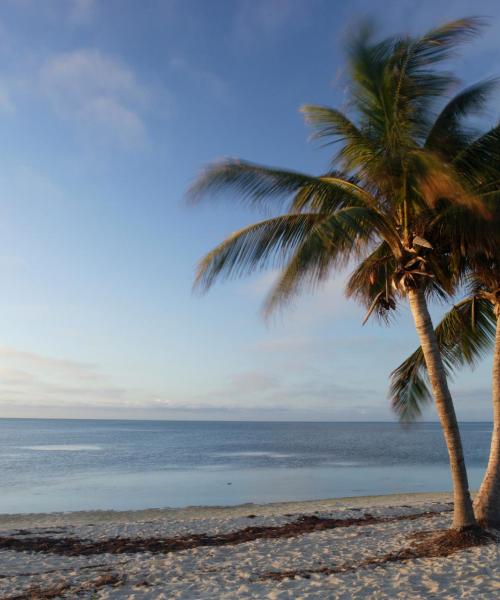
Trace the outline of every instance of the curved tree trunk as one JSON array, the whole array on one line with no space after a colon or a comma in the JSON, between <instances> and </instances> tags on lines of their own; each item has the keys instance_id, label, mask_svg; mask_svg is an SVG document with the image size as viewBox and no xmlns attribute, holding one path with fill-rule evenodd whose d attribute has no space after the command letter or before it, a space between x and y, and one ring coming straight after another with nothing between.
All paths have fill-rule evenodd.
<instances>
[{"instance_id":1,"label":"curved tree trunk","mask_svg":"<svg viewBox=\"0 0 500 600\"><path fill-rule=\"evenodd\" d=\"M426 299L422 290L416 289L408 292L411 311L414 319L434 396L436 407L445 439L449 455L454 497L454 511L452 528L460 530L476 526L464 459L462 445L455 412L450 392L448 386L445 371L428 308Z\"/></svg>"},{"instance_id":2,"label":"curved tree trunk","mask_svg":"<svg viewBox=\"0 0 500 600\"><path fill-rule=\"evenodd\" d=\"M497 321L495 346L493 360L492 392L493 412L493 429L490 453L487 469L478 493L474 502L475 513L478 521L485 525L500 528L500 320L499 307L496 307Z\"/></svg>"}]
</instances>

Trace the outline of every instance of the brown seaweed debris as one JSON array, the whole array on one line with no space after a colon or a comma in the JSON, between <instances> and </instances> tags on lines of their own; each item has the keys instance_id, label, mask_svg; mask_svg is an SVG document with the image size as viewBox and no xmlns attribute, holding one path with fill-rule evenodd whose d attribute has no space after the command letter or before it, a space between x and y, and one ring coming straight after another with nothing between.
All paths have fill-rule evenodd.
<instances>
[{"instance_id":1,"label":"brown seaweed debris","mask_svg":"<svg viewBox=\"0 0 500 600\"><path fill-rule=\"evenodd\" d=\"M94 592L103 587L109 585L116 586L125 582L125 577L112 573L106 573L93 580L80 584L75 585L68 583L63 583L47 588L43 588L39 586L34 586L17 595L5 597L3 600L51 600L71 593L73 598L78 594L82 592Z\"/></svg>"},{"instance_id":2,"label":"brown seaweed debris","mask_svg":"<svg viewBox=\"0 0 500 600\"><path fill-rule=\"evenodd\" d=\"M300 578L308 579L314 574L320 574L327 575L352 572L360 568L383 566L388 563L403 562L413 559L447 557L457 552L470 549L475 547L488 545L496 542L496 538L486 531L480 528L473 528L460 531L453 530L420 532L412 535L410 539L416 540L408 547L377 557L370 558L356 563L345 563L332 567L323 567L316 569L311 569L280 571L271 571L263 574L259 579L264 580L268 579L277 580Z\"/></svg>"},{"instance_id":3,"label":"brown seaweed debris","mask_svg":"<svg viewBox=\"0 0 500 600\"><path fill-rule=\"evenodd\" d=\"M313 515L305 515L292 522L277 526L255 526L219 534L197 534L168 538L113 538L97 541L74 538L56 538L44 536L18 538L14 537L0 537L0 550L8 550L20 552L39 552L70 556L104 554L130 554L146 552L155 553L170 553L200 547L234 545L261 539L271 539L295 537L319 531L356 526L365 526L404 520L411 520L434 517L440 513L431 512L385 517L376 517L368 513L358 518L339 519L318 517Z\"/></svg>"}]
</instances>

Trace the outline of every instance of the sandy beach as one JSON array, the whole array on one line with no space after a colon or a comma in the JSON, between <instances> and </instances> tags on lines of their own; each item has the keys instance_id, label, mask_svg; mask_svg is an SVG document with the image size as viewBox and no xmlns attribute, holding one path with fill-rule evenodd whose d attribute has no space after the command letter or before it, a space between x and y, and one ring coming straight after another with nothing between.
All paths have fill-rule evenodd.
<instances>
[{"instance_id":1,"label":"sandy beach","mask_svg":"<svg viewBox=\"0 0 500 600\"><path fill-rule=\"evenodd\" d=\"M183 509L156 509L127 512L104 511L69 513L0 515L0 597L5 600L57 598L110 599L165 599L302 598L306 599L397 598L464 598L489 600L500 594L500 540L497 536L485 545L461 550L448 556L415 556L406 552L426 536L425 532L446 528L450 521L450 497L446 494L413 494L258 505L250 504L233 507L195 507Z\"/></svg>"}]
</instances>

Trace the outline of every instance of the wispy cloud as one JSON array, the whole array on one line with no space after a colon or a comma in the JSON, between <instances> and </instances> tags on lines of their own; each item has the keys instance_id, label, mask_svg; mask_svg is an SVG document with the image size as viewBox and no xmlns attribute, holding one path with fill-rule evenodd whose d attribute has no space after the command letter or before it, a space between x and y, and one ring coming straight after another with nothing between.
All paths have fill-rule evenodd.
<instances>
[{"instance_id":1,"label":"wispy cloud","mask_svg":"<svg viewBox=\"0 0 500 600\"><path fill-rule=\"evenodd\" d=\"M96 365L89 363L85 363L66 359L47 356L6 346L0 346L0 359L3 365L8 365L13 364L17 365L21 364L25 367L36 370L42 370L47 373L68 376L72 378L85 379L101 379L102 375L98 374L98 369Z\"/></svg>"},{"instance_id":2,"label":"wispy cloud","mask_svg":"<svg viewBox=\"0 0 500 600\"><path fill-rule=\"evenodd\" d=\"M66 407L83 403L89 405L112 404L116 407L131 401L139 402L144 401L145 397L122 386L114 384L101 370L98 365L40 354L2 345L0 349L0 406L35 406L39 403L53 406Z\"/></svg>"},{"instance_id":3,"label":"wispy cloud","mask_svg":"<svg viewBox=\"0 0 500 600\"><path fill-rule=\"evenodd\" d=\"M40 70L40 82L42 93L49 101L57 114L77 126L82 133L90 131L93 138L111 140L129 148L143 146L147 139L146 129L141 113L148 101L148 94L139 82L131 69L119 61L94 49L81 49L55 55L46 60Z\"/></svg>"},{"instance_id":4,"label":"wispy cloud","mask_svg":"<svg viewBox=\"0 0 500 600\"><path fill-rule=\"evenodd\" d=\"M212 96L214 99L226 104L230 102L231 97L229 85L217 74L207 69L199 67L184 57L178 57L171 58L169 64L170 68L175 72L183 76L194 87L199 91Z\"/></svg>"},{"instance_id":5,"label":"wispy cloud","mask_svg":"<svg viewBox=\"0 0 500 600\"><path fill-rule=\"evenodd\" d=\"M229 374L221 385L213 388L208 387L204 392L191 394L152 393L144 389L135 389L115 383L95 364L55 357L5 346L0 348L0 415L5 416L59 416L102 417L250 419L262 420L277 419L385 420L394 418L387 400L385 390L376 390L373 380L337 381L334 372L317 365L305 364L290 371L274 372L272 365L265 369L256 369ZM455 395L459 416L463 419L489 419L491 412L490 390L486 388L457 389ZM432 404L425 414L427 418L436 419Z\"/></svg>"}]
</instances>

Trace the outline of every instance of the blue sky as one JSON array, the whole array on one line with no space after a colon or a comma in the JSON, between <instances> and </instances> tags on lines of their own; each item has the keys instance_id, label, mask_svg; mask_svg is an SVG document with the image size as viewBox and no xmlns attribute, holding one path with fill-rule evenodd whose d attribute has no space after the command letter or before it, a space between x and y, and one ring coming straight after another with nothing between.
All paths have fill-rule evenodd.
<instances>
[{"instance_id":1,"label":"blue sky","mask_svg":"<svg viewBox=\"0 0 500 600\"><path fill-rule=\"evenodd\" d=\"M259 307L274 273L216 287L203 299L191 294L195 262L225 235L259 217L227 202L191 208L184 205L185 190L202 165L228 155L316 173L328 164L329 152L307 142L308 132L297 109L305 102L343 106L343 47L360 16L375 17L383 33L420 32L441 22L473 13L491 17L490 27L455 63L465 84L498 73L500 6L496 1L318 0L43 0L0 0L0 277L0 416L128 418L391 420L387 394L387 374L416 344L409 312L403 308L397 325L387 329L373 323L361 328L363 310L342 298L342 275L267 324L260 318ZM489 419L489 360L472 373L461 375L452 385L461 419ZM495 123L499 112L492 109L489 119ZM424 416L434 419L432 408Z\"/></svg>"}]
</instances>

